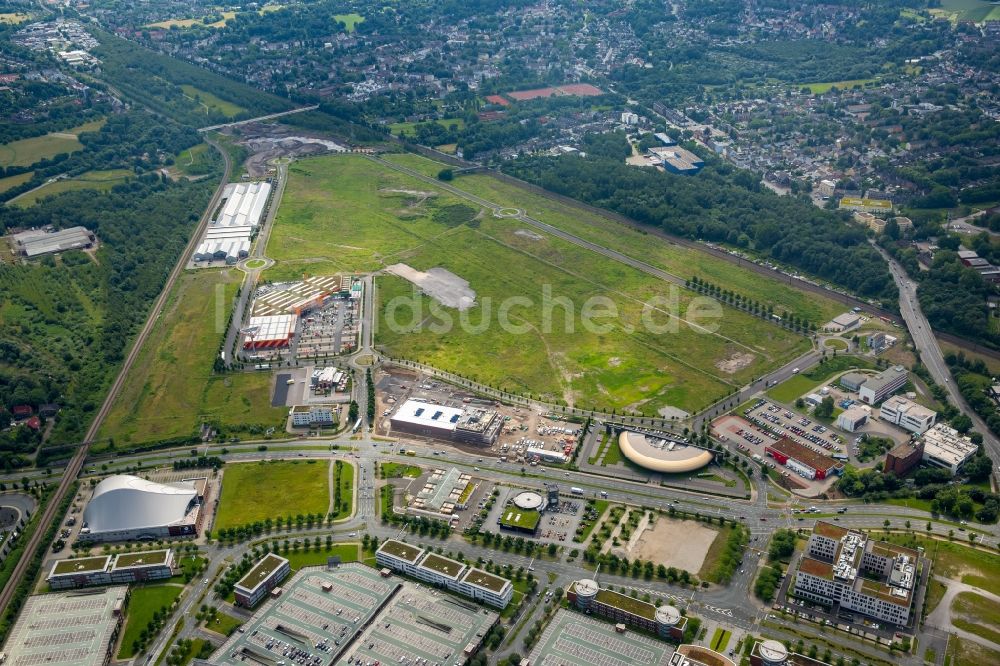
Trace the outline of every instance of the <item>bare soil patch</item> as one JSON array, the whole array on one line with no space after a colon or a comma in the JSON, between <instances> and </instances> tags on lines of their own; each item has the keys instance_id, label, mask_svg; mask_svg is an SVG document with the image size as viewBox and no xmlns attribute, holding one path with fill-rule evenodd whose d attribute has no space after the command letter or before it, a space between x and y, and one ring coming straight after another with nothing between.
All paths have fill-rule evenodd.
<instances>
[{"instance_id":1,"label":"bare soil patch","mask_svg":"<svg viewBox=\"0 0 1000 666\"><path fill-rule=\"evenodd\" d=\"M687 520L677 520L662 516L658 516L653 525L646 528L634 542L629 544L628 555L630 559L638 558L697 573L701 568L710 548L718 533L699 522Z\"/></svg>"},{"instance_id":2,"label":"bare soil patch","mask_svg":"<svg viewBox=\"0 0 1000 666\"><path fill-rule=\"evenodd\" d=\"M747 352L737 352L731 356L716 363L715 366L724 373L730 374L734 374L744 368L749 366L755 359L755 355Z\"/></svg>"},{"instance_id":3,"label":"bare soil patch","mask_svg":"<svg viewBox=\"0 0 1000 666\"><path fill-rule=\"evenodd\" d=\"M386 271L407 280L421 289L424 293L445 306L461 310L466 310L475 304L476 292L470 288L467 281L445 269L437 267L432 268L425 272L419 271L406 264L398 263L387 267Z\"/></svg>"}]
</instances>

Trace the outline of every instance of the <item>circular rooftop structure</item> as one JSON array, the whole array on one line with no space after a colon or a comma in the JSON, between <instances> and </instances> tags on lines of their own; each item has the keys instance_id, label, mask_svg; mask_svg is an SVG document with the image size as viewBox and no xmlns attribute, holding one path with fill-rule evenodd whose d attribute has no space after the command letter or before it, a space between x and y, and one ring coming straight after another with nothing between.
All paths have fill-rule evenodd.
<instances>
[{"instance_id":1,"label":"circular rooftop structure","mask_svg":"<svg viewBox=\"0 0 1000 666\"><path fill-rule=\"evenodd\" d=\"M784 645L780 642L775 640L765 640L760 644L758 649L761 657L765 662L772 664L781 664L788 658L788 652Z\"/></svg>"},{"instance_id":2,"label":"circular rooftop structure","mask_svg":"<svg viewBox=\"0 0 1000 666\"><path fill-rule=\"evenodd\" d=\"M680 622L681 617L681 613L676 607L668 605L657 607L655 614L655 620L659 625L674 626Z\"/></svg>"},{"instance_id":3,"label":"circular rooftop structure","mask_svg":"<svg viewBox=\"0 0 1000 666\"><path fill-rule=\"evenodd\" d=\"M533 491L524 491L514 497L513 502L516 507L523 510L539 510L543 505L545 501L541 494Z\"/></svg>"},{"instance_id":4,"label":"circular rooftop structure","mask_svg":"<svg viewBox=\"0 0 1000 666\"><path fill-rule=\"evenodd\" d=\"M599 585L594 579L582 579L576 582L576 592L579 597L594 597L599 591Z\"/></svg>"},{"instance_id":5,"label":"circular rooftop structure","mask_svg":"<svg viewBox=\"0 0 1000 666\"><path fill-rule=\"evenodd\" d=\"M624 456L634 463L652 471L671 473L684 473L699 469L709 464L713 458L713 454L707 450L676 441L630 431L622 431L619 436L619 446Z\"/></svg>"}]
</instances>

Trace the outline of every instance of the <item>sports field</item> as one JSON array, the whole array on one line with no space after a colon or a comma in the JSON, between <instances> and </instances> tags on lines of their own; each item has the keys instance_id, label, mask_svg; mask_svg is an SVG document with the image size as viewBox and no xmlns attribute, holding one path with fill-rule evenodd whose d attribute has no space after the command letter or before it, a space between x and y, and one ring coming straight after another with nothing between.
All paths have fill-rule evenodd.
<instances>
[{"instance_id":1,"label":"sports field","mask_svg":"<svg viewBox=\"0 0 1000 666\"><path fill-rule=\"evenodd\" d=\"M988 20L1000 20L1000 5L986 0L941 0L939 7L930 10L931 14L946 17L953 21L967 21L982 22Z\"/></svg>"},{"instance_id":2,"label":"sports field","mask_svg":"<svg viewBox=\"0 0 1000 666\"><path fill-rule=\"evenodd\" d=\"M862 87L867 84L875 81L877 79L858 79L854 80L845 80L829 82L818 82L801 84L795 87L805 87L809 89L812 94L823 94L830 91L834 87L841 91L851 89L855 87Z\"/></svg>"},{"instance_id":3,"label":"sports field","mask_svg":"<svg viewBox=\"0 0 1000 666\"><path fill-rule=\"evenodd\" d=\"M349 14L339 14L333 16L334 20L345 24L346 29L348 33L353 32L358 24L364 22L365 18L361 15L356 13L351 13Z\"/></svg>"},{"instance_id":4,"label":"sports field","mask_svg":"<svg viewBox=\"0 0 1000 666\"><path fill-rule=\"evenodd\" d=\"M325 518L329 504L329 481L331 460L303 460L299 461L267 461L228 465L224 468L221 497L213 526L214 530L244 525L269 518L316 514Z\"/></svg>"},{"instance_id":5,"label":"sports field","mask_svg":"<svg viewBox=\"0 0 1000 666\"><path fill-rule=\"evenodd\" d=\"M100 171L89 171L73 178L52 181L10 200L11 204L19 207L26 208L34 205L39 201L49 196L53 196L64 192L89 189L105 192L110 191L113 186L126 182L134 173L126 168Z\"/></svg>"},{"instance_id":6,"label":"sports field","mask_svg":"<svg viewBox=\"0 0 1000 666\"><path fill-rule=\"evenodd\" d=\"M186 96L192 99L198 100L208 110L219 112L228 117L231 118L244 111L244 108L231 102L224 100L209 92L200 89L188 84L185 84L180 86Z\"/></svg>"},{"instance_id":7,"label":"sports field","mask_svg":"<svg viewBox=\"0 0 1000 666\"><path fill-rule=\"evenodd\" d=\"M497 218L434 186L355 155L313 158L294 164L266 254L279 262L264 277L273 280L341 271L369 271L402 262L421 272L440 267L467 281L476 294L476 306L466 312L469 326L460 326L456 310L431 313L431 299L415 292L402 278L383 276L377 282L379 325L375 340L390 355L415 359L492 384L585 406L624 409L651 414L670 404L691 412L808 348L808 340L743 313L725 307L713 333L689 325L693 294L566 241L524 228L522 223ZM618 315L600 319L602 327L586 327L581 314L586 303L605 298ZM654 333L645 322L674 326L675 330ZM447 332L435 326L450 318L453 324ZM549 205L568 219L572 213Z\"/></svg>"},{"instance_id":8,"label":"sports field","mask_svg":"<svg viewBox=\"0 0 1000 666\"><path fill-rule=\"evenodd\" d=\"M28 20L31 16L22 12L8 12L4 13L0 13L0 23L7 24L18 24Z\"/></svg>"},{"instance_id":9,"label":"sports field","mask_svg":"<svg viewBox=\"0 0 1000 666\"><path fill-rule=\"evenodd\" d=\"M281 427L288 410L270 407L271 374L232 373L222 376L212 374L212 366L242 273L234 269L213 270L189 271L180 277L165 306L164 311L150 335L99 433L96 448L106 448L108 438L113 438L117 446L195 435L203 421L213 421L223 426L228 434L242 434L250 424Z\"/></svg>"},{"instance_id":10,"label":"sports field","mask_svg":"<svg viewBox=\"0 0 1000 666\"><path fill-rule=\"evenodd\" d=\"M44 135L20 140L0 145L0 166L29 166L43 159L50 158L61 153L70 153L80 150L84 147L78 140L78 134L85 132L95 132L106 122L102 119L94 121L60 132L54 132Z\"/></svg>"}]
</instances>

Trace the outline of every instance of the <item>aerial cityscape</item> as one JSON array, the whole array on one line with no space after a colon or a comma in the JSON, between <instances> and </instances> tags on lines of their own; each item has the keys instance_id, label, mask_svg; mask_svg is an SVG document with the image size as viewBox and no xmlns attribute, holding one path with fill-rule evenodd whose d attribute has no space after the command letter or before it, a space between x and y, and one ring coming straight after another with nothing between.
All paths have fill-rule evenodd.
<instances>
[{"instance_id":1,"label":"aerial cityscape","mask_svg":"<svg viewBox=\"0 0 1000 666\"><path fill-rule=\"evenodd\" d=\"M0 0L0 664L14 666L983 666L1000 663L1000 5L996 0L406 0L266 0L229 5L211 0Z\"/></svg>"}]
</instances>

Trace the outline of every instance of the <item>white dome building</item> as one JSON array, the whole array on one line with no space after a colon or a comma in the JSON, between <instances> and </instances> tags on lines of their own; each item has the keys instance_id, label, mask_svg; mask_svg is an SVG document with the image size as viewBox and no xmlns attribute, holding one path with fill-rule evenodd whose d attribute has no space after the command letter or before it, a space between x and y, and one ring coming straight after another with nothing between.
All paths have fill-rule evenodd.
<instances>
[{"instance_id":1,"label":"white dome building","mask_svg":"<svg viewBox=\"0 0 1000 666\"><path fill-rule=\"evenodd\" d=\"M84 525L79 536L83 541L150 540L163 537L191 535L195 534L199 507L199 492L193 482L166 484L149 481L132 475L115 475L105 479L97 485L83 515Z\"/></svg>"}]
</instances>

